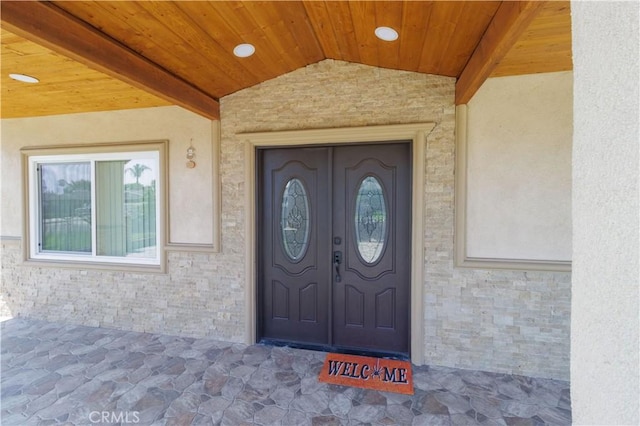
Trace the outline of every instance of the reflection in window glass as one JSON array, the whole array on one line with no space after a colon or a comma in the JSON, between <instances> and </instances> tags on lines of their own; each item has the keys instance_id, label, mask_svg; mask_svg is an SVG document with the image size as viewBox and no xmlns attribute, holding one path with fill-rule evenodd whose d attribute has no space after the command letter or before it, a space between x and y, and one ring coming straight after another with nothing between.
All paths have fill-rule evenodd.
<instances>
[{"instance_id":1,"label":"reflection in window glass","mask_svg":"<svg viewBox=\"0 0 640 426\"><path fill-rule=\"evenodd\" d=\"M159 176L159 164L157 152L98 154L40 157L33 160L38 178L34 198L36 204L34 233L37 237L35 254L50 258L72 259L79 255L92 259L118 258L137 259L144 263L156 263L159 257L157 242L158 238L158 199L156 193Z\"/></svg>"},{"instance_id":2,"label":"reflection in window glass","mask_svg":"<svg viewBox=\"0 0 640 426\"><path fill-rule=\"evenodd\" d=\"M75 163L40 164L40 203L41 207L40 216L40 250L83 253L91 253L91 168L89 162L79 162Z\"/></svg>"},{"instance_id":3,"label":"reflection in window glass","mask_svg":"<svg viewBox=\"0 0 640 426\"><path fill-rule=\"evenodd\" d=\"M126 238L127 246L126 251L128 257L153 258L157 256L156 211L156 183L159 175L157 161L150 160L132 160L126 163L124 168L125 178L125 186L124 207L127 233Z\"/></svg>"},{"instance_id":4,"label":"reflection in window glass","mask_svg":"<svg viewBox=\"0 0 640 426\"><path fill-rule=\"evenodd\" d=\"M152 167L139 160L119 160L117 161L102 161L96 162L96 210L97 232L97 254L107 256L121 256L145 258L152 258L156 257L155 228L155 172Z\"/></svg>"}]
</instances>

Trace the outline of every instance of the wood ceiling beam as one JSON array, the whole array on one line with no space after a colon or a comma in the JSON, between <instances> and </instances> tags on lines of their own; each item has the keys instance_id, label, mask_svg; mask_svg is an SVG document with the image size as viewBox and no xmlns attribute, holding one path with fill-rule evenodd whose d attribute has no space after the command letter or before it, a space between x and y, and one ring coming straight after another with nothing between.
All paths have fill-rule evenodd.
<instances>
[{"instance_id":1,"label":"wood ceiling beam","mask_svg":"<svg viewBox=\"0 0 640 426\"><path fill-rule=\"evenodd\" d=\"M212 120L218 120L220 116L219 101L210 96L96 29L55 6L42 1L2 1L0 5L2 26L7 30L106 74Z\"/></svg>"},{"instance_id":2,"label":"wood ceiling beam","mask_svg":"<svg viewBox=\"0 0 640 426\"><path fill-rule=\"evenodd\" d=\"M516 42L522 33L527 29L529 25L544 6L545 1L532 0L528 1L503 1L467 64L461 73L456 83L455 105L466 104L472 97Z\"/></svg>"}]
</instances>

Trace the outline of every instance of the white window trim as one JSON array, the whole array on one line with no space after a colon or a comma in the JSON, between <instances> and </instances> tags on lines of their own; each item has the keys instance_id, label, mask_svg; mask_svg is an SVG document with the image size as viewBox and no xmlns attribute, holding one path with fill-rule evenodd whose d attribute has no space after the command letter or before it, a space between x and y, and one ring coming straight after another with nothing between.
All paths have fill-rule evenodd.
<instances>
[{"instance_id":1,"label":"white window trim","mask_svg":"<svg viewBox=\"0 0 640 426\"><path fill-rule=\"evenodd\" d=\"M23 191L25 219L24 228L24 239L26 243L23 248L24 260L37 266L74 267L74 268L120 270L154 272L165 272L165 238L167 225L166 212L168 181L167 153L168 141L141 142L81 145L72 145L49 147L28 147L21 150L23 157L23 171L25 186ZM137 159L135 158L155 159L158 166L158 175L156 181L156 256L152 258L133 258L114 256L96 256L96 232L95 223L96 205L94 171L96 161L127 159ZM92 185L92 254L39 252L38 247L40 229L39 220L40 211L38 198L39 184L36 168L37 164L65 163L86 161L91 163Z\"/></svg>"}]
</instances>

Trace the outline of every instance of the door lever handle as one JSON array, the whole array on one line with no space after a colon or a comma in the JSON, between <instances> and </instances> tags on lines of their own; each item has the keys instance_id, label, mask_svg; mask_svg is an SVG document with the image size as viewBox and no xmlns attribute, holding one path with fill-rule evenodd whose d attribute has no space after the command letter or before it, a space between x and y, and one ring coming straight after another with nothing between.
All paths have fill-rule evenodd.
<instances>
[{"instance_id":1,"label":"door lever handle","mask_svg":"<svg viewBox=\"0 0 640 426\"><path fill-rule=\"evenodd\" d=\"M342 252L340 251L334 251L334 257L333 255L334 260L335 272L335 282L341 282L340 268L340 264L342 261Z\"/></svg>"}]
</instances>

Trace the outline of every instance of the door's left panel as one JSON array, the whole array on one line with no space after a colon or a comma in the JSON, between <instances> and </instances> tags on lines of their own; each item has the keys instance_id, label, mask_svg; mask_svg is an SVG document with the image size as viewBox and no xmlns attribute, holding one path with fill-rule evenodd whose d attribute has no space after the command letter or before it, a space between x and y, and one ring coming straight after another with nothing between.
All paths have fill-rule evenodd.
<instances>
[{"instance_id":1,"label":"door's left panel","mask_svg":"<svg viewBox=\"0 0 640 426\"><path fill-rule=\"evenodd\" d=\"M259 337L263 340L295 342L324 345L329 344L329 288L331 267L329 263L330 239L329 191L328 148L263 149L259 153L259 163L258 232L259 236L258 255L258 296L259 310L258 323Z\"/></svg>"}]
</instances>

